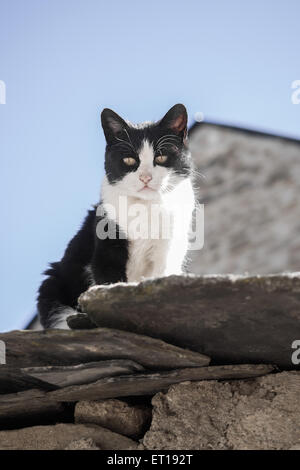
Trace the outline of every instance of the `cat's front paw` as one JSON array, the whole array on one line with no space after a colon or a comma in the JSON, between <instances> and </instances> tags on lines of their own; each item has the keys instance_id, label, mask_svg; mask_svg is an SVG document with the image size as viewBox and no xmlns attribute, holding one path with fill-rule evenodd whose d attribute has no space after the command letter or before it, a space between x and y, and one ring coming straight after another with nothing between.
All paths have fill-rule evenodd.
<instances>
[{"instance_id":1,"label":"cat's front paw","mask_svg":"<svg viewBox=\"0 0 300 470\"><path fill-rule=\"evenodd\" d=\"M82 312L78 312L73 315L70 315L66 320L67 324L70 329L90 329L97 328L97 325L92 322L92 321L86 313Z\"/></svg>"}]
</instances>

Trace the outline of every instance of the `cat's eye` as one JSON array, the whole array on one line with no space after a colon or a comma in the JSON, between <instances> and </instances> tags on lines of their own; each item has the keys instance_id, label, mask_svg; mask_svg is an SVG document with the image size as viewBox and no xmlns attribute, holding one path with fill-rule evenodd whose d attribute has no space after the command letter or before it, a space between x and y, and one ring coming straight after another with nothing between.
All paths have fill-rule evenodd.
<instances>
[{"instance_id":1,"label":"cat's eye","mask_svg":"<svg viewBox=\"0 0 300 470\"><path fill-rule=\"evenodd\" d=\"M127 157L123 158L124 163L129 166L132 166L136 164L136 159L132 157Z\"/></svg>"},{"instance_id":2,"label":"cat's eye","mask_svg":"<svg viewBox=\"0 0 300 470\"><path fill-rule=\"evenodd\" d=\"M164 163L167 161L168 157L163 155L158 155L160 156L155 157L155 162L159 164L163 164Z\"/></svg>"}]
</instances>

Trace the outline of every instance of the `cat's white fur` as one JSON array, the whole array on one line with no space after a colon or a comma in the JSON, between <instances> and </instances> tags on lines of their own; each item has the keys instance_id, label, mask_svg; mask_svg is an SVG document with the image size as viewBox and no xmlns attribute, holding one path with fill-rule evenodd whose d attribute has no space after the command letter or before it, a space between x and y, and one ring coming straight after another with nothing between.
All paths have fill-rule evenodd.
<instances>
[{"instance_id":1,"label":"cat's white fur","mask_svg":"<svg viewBox=\"0 0 300 470\"><path fill-rule=\"evenodd\" d=\"M51 328L60 329L69 329L69 327L66 320L69 316L78 314L78 311L77 311L71 307L62 307L61 309L59 308L55 308L55 314L52 316L51 321Z\"/></svg>"},{"instance_id":2,"label":"cat's white fur","mask_svg":"<svg viewBox=\"0 0 300 470\"><path fill-rule=\"evenodd\" d=\"M121 181L111 184L104 178L101 191L101 197L104 208L109 218L115 220L120 227L126 234L129 241L129 256L126 271L128 282L139 281L144 278L164 276L181 273L183 263L188 247L188 238L192 215L195 204L193 188L190 179L177 176L169 169L163 166L153 165L154 157L154 151L151 144L145 139L139 154L140 164L136 171L128 173ZM145 233L145 238L137 237L135 230L136 226L131 222L139 215L139 231ZM150 189L144 189L144 184L140 178L146 175L152 178L148 185ZM127 211L120 210L120 197L126 197ZM164 227L170 228L168 233L163 235ZM151 216L153 210L159 217Z\"/></svg>"}]
</instances>

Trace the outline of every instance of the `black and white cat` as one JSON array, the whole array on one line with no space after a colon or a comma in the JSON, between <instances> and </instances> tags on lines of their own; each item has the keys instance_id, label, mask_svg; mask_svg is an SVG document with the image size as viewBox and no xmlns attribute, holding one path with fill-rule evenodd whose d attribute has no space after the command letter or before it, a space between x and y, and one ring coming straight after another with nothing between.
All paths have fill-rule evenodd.
<instances>
[{"instance_id":1,"label":"black and white cat","mask_svg":"<svg viewBox=\"0 0 300 470\"><path fill-rule=\"evenodd\" d=\"M187 113L183 104L176 104L159 122L134 125L124 120L110 109L104 109L101 116L102 124L107 143L105 155L105 175L101 189L100 205L89 212L81 228L69 244L60 262L52 263L50 268L44 273L48 276L41 285L38 297L38 310L41 323L44 328L67 328L66 317L77 312L76 308L79 295L93 285L138 281L143 279L181 273L188 247L189 230L195 203L191 179L191 161L186 141L187 129ZM165 232L165 221L168 227ZM114 227L114 231L107 228Z\"/></svg>"}]
</instances>

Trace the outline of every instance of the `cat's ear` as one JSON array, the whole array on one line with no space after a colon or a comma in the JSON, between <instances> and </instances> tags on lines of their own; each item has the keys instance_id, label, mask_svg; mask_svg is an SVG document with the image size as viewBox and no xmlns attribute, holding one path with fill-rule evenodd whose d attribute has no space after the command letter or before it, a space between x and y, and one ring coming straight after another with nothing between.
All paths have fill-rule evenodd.
<instances>
[{"instance_id":1,"label":"cat's ear","mask_svg":"<svg viewBox=\"0 0 300 470\"><path fill-rule=\"evenodd\" d=\"M126 122L116 113L110 109L104 108L101 114L101 121L106 140L108 144L115 142L117 137L121 135L123 130L128 127Z\"/></svg>"},{"instance_id":2,"label":"cat's ear","mask_svg":"<svg viewBox=\"0 0 300 470\"><path fill-rule=\"evenodd\" d=\"M186 109L183 104L176 104L169 110L159 123L159 127L160 126L171 131L177 135L184 137L186 137L187 131L187 124L188 118Z\"/></svg>"}]
</instances>

